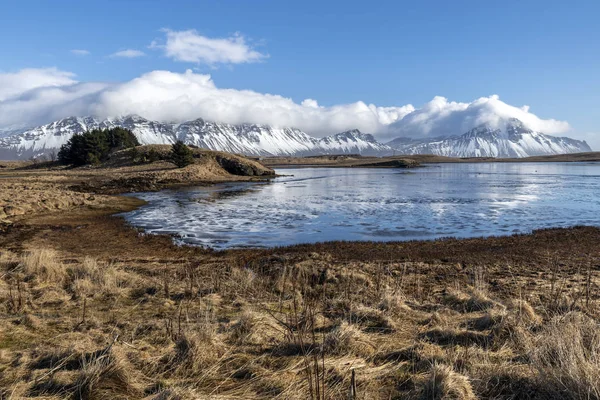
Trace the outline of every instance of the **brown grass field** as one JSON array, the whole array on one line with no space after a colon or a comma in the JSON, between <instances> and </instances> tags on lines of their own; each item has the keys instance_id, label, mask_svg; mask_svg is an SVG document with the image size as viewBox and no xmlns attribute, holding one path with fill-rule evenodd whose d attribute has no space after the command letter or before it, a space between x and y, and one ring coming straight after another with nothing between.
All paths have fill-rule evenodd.
<instances>
[{"instance_id":1,"label":"brown grass field","mask_svg":"<svg viewBox=\"0 0 600 400\"><path fill-rule=\"evenodd\" d=\"M38 188L37 203L47 183L60 193L54 197L83 195L83 203L72 202L61 207L38 207L10 217L0 232L0 399L364 399L600 399L600 229L588 227L536 231L530 235L478 239L383 243L335 242L259 250L233 250L218 252L173 244L170 237L145 235L111 214L138 206L136 199L96 194L99 187L115 190L101 169L86 172L97 177L83 178L81 171L46 171L26 172L11 168L0 181L0 189L19 184L21 197ZM173 173L184 174L199 168L192 166ZM221 172L223 179L236 179Z\"/></svg>"}]
</instances>

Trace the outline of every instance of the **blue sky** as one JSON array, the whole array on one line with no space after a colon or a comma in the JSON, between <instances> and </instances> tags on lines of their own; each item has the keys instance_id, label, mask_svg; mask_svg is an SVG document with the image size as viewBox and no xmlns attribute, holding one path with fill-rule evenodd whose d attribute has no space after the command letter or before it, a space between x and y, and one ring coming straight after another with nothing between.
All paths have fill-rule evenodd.
<instances>
[{"instance_id":1,"label":"blue sky","mask_svg":"<svg viewBox=\"0 0 600 400\"><path fill-rule=\"evenodd\" d=\"M25 68L52 68L77 74L72 79L82 82L126 82L154 70L164 70L181 73L190 68L197 74L210 74L218 88L248 89L261 93L277 94L299 103L308 98L317 100L322 107L361 101L379 106L400 106L411 104L418 108L440 95L454 102L471 102L477 98L498 94L503 102L519 107L529 104L531 112L541 118L568 121L576 137L593 138L600 129L596 116L600 103L600 30L598 20L600 1L523 1L493 2L471 1L394 2L322 1L214 1L25 1L4 1L0 6L3 17L0 26L0 72L15 72ZM232 38L238 32L248 48L262 55L260 62L214 63L179 61L167 55L163 47L148 48L153 40L164 45L166 34L163 28L178 32L194 29L198 36L209 38ZM142 51L144 56L134 58L108 57L116 52L128 49ZM87 55L71 53L75 49L89 51Z\"/></svg>"}]
</instances>

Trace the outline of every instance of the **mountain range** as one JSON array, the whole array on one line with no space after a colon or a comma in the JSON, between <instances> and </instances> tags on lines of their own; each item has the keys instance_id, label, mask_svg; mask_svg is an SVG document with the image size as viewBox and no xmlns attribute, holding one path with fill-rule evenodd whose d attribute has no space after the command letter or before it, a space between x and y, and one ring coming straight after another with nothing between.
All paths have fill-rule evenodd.
<instances>
[{"instance_id":1,"label":"mountain range","mask_svg":"<svg viewBox=\"0 0 600 400\"><path fill-rule=\"evenodd\" d=\"M398 138L384 144L377 141L373 135L352 130L320 138L313 137L298 129L272 127L267 125L247 124L234 125L207 121L201 118L183 123L165 123L149 120L136 115L130 115L124 117L101 119L93 117L70 117L30 129L5 133L0 138L0 159L25 159L55 152L75 134L79 134L91 129L121 127L132 130L142 144L171 144L178 140L204 148L248 155L263 156L281 155L290 156L302 156L326 154L360 154L370 156L385 156L395 154L433 154L456 157L519 157L592 151L586 142L564 137L555 137L528 129L522 122L516 119L508 120L504 129L498 129L484 124L460 135L429 139Z\"/></svg>"}]
</instances>

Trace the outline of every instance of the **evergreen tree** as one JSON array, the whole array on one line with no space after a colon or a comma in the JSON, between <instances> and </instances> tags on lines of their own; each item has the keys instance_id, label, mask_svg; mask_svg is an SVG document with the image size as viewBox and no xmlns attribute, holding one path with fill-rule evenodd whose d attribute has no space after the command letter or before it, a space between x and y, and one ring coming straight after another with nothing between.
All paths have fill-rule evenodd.
<instances>
[{"instance_id":1,"label":"evergreen tree","mask_svg":"<svg viewBox=\"0 0 600 400\"><path fill-rule=\"evenodd\" d=\"M177 141L176 143L172 145L171 154L171 160L174 164L180 168L182 168L193 163L193 154L192 150L181 141Z\"/></svg>"},{"instance_id":2,"label":"evergreen tree","mask_svg":"<svg viewBox=\"0 0 600 400\"><path fill-rule=\"evenodd\" d=\"M100 130L96 129L79 135L74 135L65 145L61 146L58 157L60 163L79 166L89 164L97 164L106 160L112 151L139 146L139 142L133 133L127 129L119 128L111 128L113 129Z\"/></svg>"}]
</instances>

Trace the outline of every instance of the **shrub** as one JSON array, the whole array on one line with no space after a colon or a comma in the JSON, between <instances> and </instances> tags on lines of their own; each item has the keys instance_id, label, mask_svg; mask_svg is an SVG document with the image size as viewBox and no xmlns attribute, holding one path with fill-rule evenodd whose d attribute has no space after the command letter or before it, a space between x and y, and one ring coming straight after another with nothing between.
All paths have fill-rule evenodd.
<instances>
[{"instance_id":1,"label":"shrub","mask_svg":"<svg viewBox=\"0 0 600 400\"><path fill-rule=\"evenodd\" d=\"M134 134L129 130L121 128L114 128L102 130L97 129L72 136L70 140L60 148L58 155L58 160L63 164L67 164L79 166L89 164L97 164L106 160L112 151L127 148L135 147L140 145Z\"/></svg>"},{"instance_id":2,"label":"shrub","mask_svg":"<svg viewBox=\"0 0 600 400\"><path fill-rule=\"evenodd\" d=\"M162 158L161 154L156 150L156 149L152 148L148 151L147 156L147 160L152 163L153 162L160 161Z\"/></svg>"},{"instance_id":3,"label":"shrub","mask_svg":"<svg viewBox=\"0 0 600 400\"><path fill-rule=\"evenodd\" d=\"M189 165L193 163L193 153L188 146L186 146L182 141L178 141L172 146L171 153L171 160L177 167L182 168Z\"/></svg>"}]
</instances>

